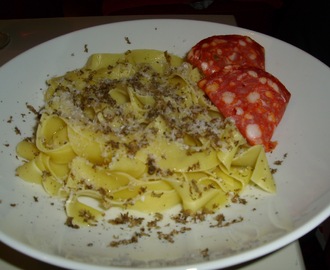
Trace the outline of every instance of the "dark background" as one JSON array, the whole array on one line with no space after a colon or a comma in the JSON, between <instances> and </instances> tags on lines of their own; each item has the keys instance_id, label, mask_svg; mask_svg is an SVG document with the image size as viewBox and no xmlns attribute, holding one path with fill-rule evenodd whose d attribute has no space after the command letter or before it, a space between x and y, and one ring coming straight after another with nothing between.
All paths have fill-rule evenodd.
<instances>
[{"instance_id":1,"label":"dark background","mask_svg":"<svg viewBox=\"0 0 330 270\"><path fill-rule=\"evenodd\" d=\"M316 57L330 67L330 0L286 0L204 0L204 2L210 1L210 6L200 9L197 8L203 3L203 0L51 0L44 1L36 0L0 0L0 19L35 18L54 17L95 16L136 14L213 14L234 15L237 21L238 26L260 32L280 39L290 43L300 48Z\"/></svg>"},{"instance_id":2,"label":"dark background","mask_svg":"<svg viewBox=\"0 0 330 270\"><path fill-rule=\"evenodd\" d=\"M330 67L330 0L203 0L80 0L0 0L0 19L15 19L61 17L96 16L156 14L204 14L235 15L238 26L260 32L277 38L287 42L309 53ZM329 240L326 248L322 249L316 235L319 229L316 229L300 239L300 244L307 270L321 270L330 269ZM324 225L330 230L330 222Z\"/></svg>"}]
</instances>

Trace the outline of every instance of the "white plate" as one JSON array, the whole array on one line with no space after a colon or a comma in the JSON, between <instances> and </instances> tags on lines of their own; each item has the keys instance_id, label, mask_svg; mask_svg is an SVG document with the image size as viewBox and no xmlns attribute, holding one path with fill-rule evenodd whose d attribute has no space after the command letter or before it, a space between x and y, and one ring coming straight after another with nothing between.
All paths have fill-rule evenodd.
<instances>
[{"instance_id":1,"label":"white plate","mask_svg":"<svg viewBox=\"0 0 330 270\"><path fill-rule=\"evenodd\" d=\"M89 28L60 37L40 45L22 54L0 68L0 106L1 123L0 136L1 140L0 151L0 237L3 242L25 254L58 266L77 269L106 269L118 267L155 268L182 268L207 269L227 267L253 259L274 251L304 235L328 217L330 213L330 145L327 141L330 137L330 72L329 68L311 56L298 49L278 40L245 29L207 22L179 20L145 20L117 23ZM218 34L241 34L250 36L266 48L266 69L281 80L292 93L292 98L283 119L274 136L279 145L269 157L271 167L278 169L275 176L279 192L274 196L248 189L245 196L248 201L247 205L236 205L224 210L227 221L244 216L244 221L224 228L210 228L211 220L189 226L193 230L174 236L174 243L158 240L156 230L152 230L149 237L140 238L138 243L115 248L108 246L114 236L130 238L136 229L117 227L106 224L90 228L72 229L63 225L66 219L62 203L46 195L40 187L23 182L13 174L20 162L15 155L15 145L23 138L31 134L35 119L26 107L26 102L36 108L42 104L45 81L50 76L60 75L69 70L83 66L90 54L101 52L123 52L129 49L144 48L165 50L183 56L196 43L203 38ZM167 232L181 229L177 224L165 225L159 231ZM284 161L281 166L273 164L278 160ZM21 135L15 135L15 127L19 128Z\"/></svg>"}]
</instances>

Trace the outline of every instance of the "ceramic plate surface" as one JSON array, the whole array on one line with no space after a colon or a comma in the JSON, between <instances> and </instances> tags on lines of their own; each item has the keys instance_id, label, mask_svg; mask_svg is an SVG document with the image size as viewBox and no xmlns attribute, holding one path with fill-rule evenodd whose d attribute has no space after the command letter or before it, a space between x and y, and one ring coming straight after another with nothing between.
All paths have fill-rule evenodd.
<instances>
[{"instance_id":1,"label":"ceramic plate surface","mask_svg":"<svg viewBox=\"0 0 330 270\"><path fill-rule=\"evenodd\" d=\"M330 69L308 54L288 44L264 35L236 27L207 22L180 20L143 20L109 24L81 30L46 42L23 53L0 68L0 113L1 123L0 136L1 140L0 151L0 240L21 252L46 262L67 268L82 269L109 269L118 267L137 268L205 269L222 268L248 261L276 250L301 237L328 217L330 213L330 145L328 141L330 137ZM15 146L22 138L31 136L36 116L28 110L27 104L37 108L42 105L46 79L83 66L90 54L104 52L119 53L131 49L157 49L184 56L190 48L203 38L219 34L237 34L248 35L264 46L266 51L266 69L282 81L293 95L283 119L272 138L279 143L274 152L268 155L270 166L278 171L274 175L278 189L277 195L266 194L249 188L244 194L248 204L234 205L222 211L229 222L243 218L243 221L221 228L214 226L214 219L184 226L192 230L176 234L171 241L159 238L159 232L166 234L174 230L180 231L183 226L164 220L159 229L147 230L145 236L139 238L137 243L110 248L109 243L115 239L130 239L138 229L121 226L114 226L106 222L96 227L73 229L64 225L66 219L62 202L45 194L41 187L26 183L15 176L15 169L21 162L15 155ZM111 211L106 217L116 214Z\"/></svg>"}]
</instances>

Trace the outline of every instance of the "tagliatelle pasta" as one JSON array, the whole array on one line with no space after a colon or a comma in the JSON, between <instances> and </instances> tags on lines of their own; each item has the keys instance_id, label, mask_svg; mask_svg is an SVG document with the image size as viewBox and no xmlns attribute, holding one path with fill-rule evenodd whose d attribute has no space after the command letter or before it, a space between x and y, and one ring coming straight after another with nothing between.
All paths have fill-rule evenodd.
<instances>
[{"instance_id":1,"label":"tagliatelle pasta","mask_svg":"<svg viewBox=\"0 0 330 270\"><path fill-rule=\"evenodd\" d=\"M197 86L201 76L199 72L181 58L164 52L153 50L134 50L121 54L96 54L91 56L85 66L49 80L45 98L45 106L42 110L35 138L31 140L24 140L17 147L17 153L27 161L17 169L17 175L26 181L41 184L48 194L66 199L66 213L74 224L95 224L108 208L118 207L146 212L160 212L180 204L182 208L193 213L206 209L211 212L226 204L230 198L242 192L246 186L252 184L258 186L268 192L275 192L275 186L263 147L259 145L250 147L231 121L222 117L217 109ZM99 203L97 208L81 199L87 197Z\"/></svg>"}]
</instances>

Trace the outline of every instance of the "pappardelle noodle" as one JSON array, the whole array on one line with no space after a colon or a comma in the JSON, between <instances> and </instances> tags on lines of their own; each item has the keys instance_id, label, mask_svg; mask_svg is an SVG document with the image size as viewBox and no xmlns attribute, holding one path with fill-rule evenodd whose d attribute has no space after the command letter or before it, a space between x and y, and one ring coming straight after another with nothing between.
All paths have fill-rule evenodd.
<instances>
[{"instance_id":1,"label":"pappardelle noodle","mask_svg":"<svg viewBox=\"0 0 330 270\"><path fill-rule=\"evenodd\" d=\"M268 192L275 192L275 186L265 153L262 146L249 146L230 120L224 119L196 85L201 76L198 70L193 68L181 58L166 52L146 49L129 51L122 54L97 54L90 56L85 66L49 80L45 98L45 105L41 112L35 138L23 141L17 145L17 154L27 160L17 170L17 175L24 180L42 185L47 193L65 199L67 216L71 218L74 224L95 224L108 208L118 207L146 212L161 212L179 204L185 209L195 213L201 210L213 211L226 204L230 198L242 192L247 185L252 184ZM85 197L91 199L99 205L86 203Z\"/></svg>"}]
</instances>

